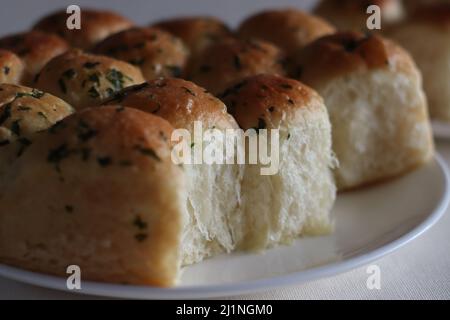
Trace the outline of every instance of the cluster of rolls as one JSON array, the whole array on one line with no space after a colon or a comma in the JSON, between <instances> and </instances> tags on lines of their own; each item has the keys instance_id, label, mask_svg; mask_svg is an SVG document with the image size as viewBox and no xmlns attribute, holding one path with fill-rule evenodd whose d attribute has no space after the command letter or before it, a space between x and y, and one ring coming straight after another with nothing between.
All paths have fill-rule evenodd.
<instances>
[{"instance_id":1,"label":"cluster of rolls","mask_svg":"<svg viewBox=\"0 0 450 320\"><path fill-rule=\"evenodd\" d=\"M248 17L235 32L217 18L203 17L176 18L141 27L113 12L82 10L82 30L67 30L65 12L58 12L42 19L29 32L0 38L0 262L50 274L64 275L67 265L80 265L85 279L110 282L169 286L176 283L182 267L215 255L240 250L260 251L281 244L288 244L298 237L327 234L334 228L331 213L337 190L344 191L402 175L429 161L433 154L433 144L421 74L410 54L396 43L378 34L361 33L364 9L374 2L382 7L384 21L390 24L414 11L420 15L420 25L405 22L389 31L416 55L425 77L425 86L434 115L450 114L450 98L440 91L449 75L450 42L442 40L449 34L450 12L447 5L426 4L428 9L404 10L399 1L381 1L323 1L316 11L326 19L294 9L270 10ZM181 128L193 133L197 120L205 128L225 131L231 129L279 129L280 160L278 173L268 176L260 175L261 164L175 164L172 158L174 143L171 138L173 131ZM419 33L433 40L426 49L421 46ZM439 59L430 59L428 54L438 52Z\"/></svg>"}]
</instances>

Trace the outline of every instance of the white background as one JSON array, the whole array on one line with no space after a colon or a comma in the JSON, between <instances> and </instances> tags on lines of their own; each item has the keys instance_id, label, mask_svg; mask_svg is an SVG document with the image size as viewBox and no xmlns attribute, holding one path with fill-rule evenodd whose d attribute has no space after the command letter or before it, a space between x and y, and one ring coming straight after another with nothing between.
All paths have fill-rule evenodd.
<instances>
[{"instance_id":1,"label":"white background","mask_svg":"<svg viewBox=\"0 0 450 320\"><path fill-rule=\"evenodd\" d=\"M311 283L256 295L247 296L241 298L262 299L407 299L450 299L450 215L448 211L446 216L431 230L423 236L392 255L377 262L382 271L382 290L369 291L366 287L367 276L365 267L334 278L317 281ZM301 8L310 9L315 0L187 0L127 0L64 1L48 0L0 0L0 35L26 30L40 17L52 10L76 3L82 7L102 7L115 10L140 24L147 24L158 19L179 15L205 14L220 16L233 27L243 18L260 9L279 6L295 6ZM0 299L23 298L33 299L40 298L79 298L79 296L34 287L0 278ZM437 149L443 153L446 160L450 163L450 142L440 142Z\"/></svg>"}]
</instances>

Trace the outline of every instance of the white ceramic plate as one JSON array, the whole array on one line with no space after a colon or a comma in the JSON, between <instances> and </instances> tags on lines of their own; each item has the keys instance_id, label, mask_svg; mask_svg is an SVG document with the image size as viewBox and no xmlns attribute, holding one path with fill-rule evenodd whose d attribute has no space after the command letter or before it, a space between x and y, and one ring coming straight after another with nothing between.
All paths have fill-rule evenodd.
<instances>
[{"instance_id":1,"label":"white ceramic plate","mask_svg":"<svg viewBox=\"0 0 450 320\"><path fill-rule=\"evenodd\" d=\"M436 138L443 139L450 139L450 123L436 120L432 120L432 125L433 133Z\"/></svg>"},{"instance_id":2,"label":"white ceramic plate","mask_svg":"<svg viewBox=\"0 0 450 320\"><path fill-rule=\"evenodd\" d=\"M82 282L82 289L79 293L112 297L133 298L150 298L173 299L219 297L261 291L272 288L296 284L338 274L369 263L395 250L416 238L436 223L444 213L449 203L449 174L444 163L438 155L430 164L400 179L359 191L339 195L334 211L336 219L336 231L332 236L297 240L292 246L275 248L264 254L236 254L218 257L185 269L179 287L170 289ZM0 265L0 275L23 282L53 289L67 290L65 279L38 274Z\"/></svg>"}]
</instances>

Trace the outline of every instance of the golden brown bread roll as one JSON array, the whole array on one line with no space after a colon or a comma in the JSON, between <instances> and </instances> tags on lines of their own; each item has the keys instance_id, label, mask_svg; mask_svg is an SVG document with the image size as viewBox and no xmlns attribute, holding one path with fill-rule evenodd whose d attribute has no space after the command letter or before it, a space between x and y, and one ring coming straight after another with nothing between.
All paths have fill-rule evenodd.
<instances>
[{"instance_id":1,"label":"golden brown bread roll","mask_svg":"<svg viewBox=\"0 0 450 320\"><path fill-rule=\"evenodd\" d=\"M49 61L55 57L65 52L69 49L69 45L61 38L57 36L37 31L32 31L4 37L0 39L0 48L2 48L13 52L20 57L25 65L26 75L25 73L24 84L31 85L34 78Z\"/></svg>"},{"instance_id":2,"label":"golden brown bread roll","mask_svg":"<svg viewBox=\"0 0 450 320\"><path fill-rule=\"evenodd\" d=\"M424 88L427 95L429 106L431 116L436 119L450 122L450 92L449 88L450 76L450 44L449 40L450 32L450 3L439 4L431 5L421 7L404 22L395 26L389 30L388 35L402 45L410 52L422 73L424 81Z\"/></svg>"},{"instance_id":3,"label":"golden brown bread roll","mask_svg":"<svg viewBox=\"0 0 450 320\"><path fill-rule=\"evenodd\" d=\"M20 58L12 52L10 51L0 49L0 83L19 84L24 76L24 66Z\"/></svg>"},{"instance_id":4,"label":"golden brown bread roll","mask_svg":"<svg viewBox=\"0 0 450 320\"><path fill-rule=\"evenodd\" d=\"M247 249L261 250L282 243L289 243L301 235L321 235L329 233L334 226L330 214L335 199L336 191L332 170L335 163L331 147L331 127L327 111L322 99L315 91L297 81L274 75L257 75L246 79L241 83L227 91L223 98L233 116L244 130L253 128L260 129L279 129L279 140L275 140L279 145L279 169L275 175L261 175L261 165L246 165L242 186L242 198L244 217L245 235L240 245ZM270 147L274 147L270 138Z\"/></svg>"},{"instance_id":5,"label":"golden brown bread roll","mask_svg":"<svg viewBox=\"0 0 450 320\"><path fill-rule=\"evenodd\" d=\"M71 30L67 28L67 20L69 16L65 10L53 13L43 18L35 24L34 29L57 34L69 42L72 46L86 50L90 49L97 43L109 36L113 34L132 27L135 24L126 18L111 11L88 9L83 8L81 12L81 29L77 30L78 29Z\"/></svg>"},{"instance_id":6,"label":"golden brown bread roll","mask_svg":"<svg viewBox=\"0 0 450 320\"><path fill-rule=\"evenodd\" d=\"M161 21L153 25L155 27L166 31L178 37L186 44L190 51L191 55L196 56L200 54L204 50L211 45L226 38L232 37L232 32L223 21L213 17L203 17L199 16L197 17L185 17L169 19Z\"/></svg>"},{"instance_id":7,"label":"golden brown bread roll","mask_svg":"<svg viewBox=\"0 0 450 320\"><path fill-rule=\"evenodd\" d=\"M250 41L242 41L231 39L227 39L209 47L202 54L192 61L188 69L188 78L194 82L204 87L211 92L216 95L223 93L226 89L249 76L266 73L284 75L284 70L282 65L284 57L281 51L276 47L266 42L254 40Z\"/></svg>"},{"instance_id":8,"label":"golden brown bread roll","mask_svg":"<svg viewBox=\"0 0 450 320\"><path fill-rule=\"evenodd\" d=\"M379 36L368 36L353 32L346 32L322 38L311 44L295 56L295 66L293 72L300 80L316 89L323 97L328 108L333 128L333 147L340 164L336 172L337 183L340 189L353 188L400 175L428 161L433 155L433 145L425 96L422 87L421 75L408 53L396 44Z\"/></svg>"},{"instance_id":9,"label":"golden brown bread roll","mask_svg":"<svg viewBox=\"0 0 450 320\"><path fill-rule=\"evenodd\" d=\"M359 31L364 32L368 31L367 25L367 21L370 16L367 12L367 8L372 5L377 5L381 10L381 28L384 29L390 25L400 21L405 14L402 0L322 0L316 8L314 13L326 19L336 26L339 30L346 31Z\"/></svg>"},{"instance_id":10,"label":"golden brown bread roll","mask_svg":"<svg viewBox=\"0 0 450 320\"><path fill-rule=\"evenodd\" d=\"M238 33L243 39L258 39L270 42L282 49L289 54L303 47L314 40L322 36L334 33L336 28L321 18L317 17L296 9L282 9L280 10L270 10L258 13L248 18L240 25Z\"/></svg>"},{"instance_id":11,"label":"golden brown bread roll","mask_svg":"<svg viewBox=\"0 0 450 320\"><path fill-rule=\"evenodd\" d=\"M239 223L241 216L239 209L240 205L240 181L242 174L242 166L231 164L204 164L184 165L188 178L188 192L184 210L189 218L186 222L182 244L183 250L182 264L189 264L198 262L207 257L224 252L231 252L235 247L238 240L242 238ZM239 129L232 116L228 114L225 105L219 100L194 83L180 79L157 79L148 83L128 88L117 94L115 98L106 102L106 104L118 104L139 109L166 119L175 129L186 129L190 132L192 140L188 145L193 151L198 148L203 151L202 145L207 146L201 137L197 141L193 136L195 129L195 122L206 130L212 129L219 130L224 133L228 129Z\"/></svg>"},{"instance_id":12,"label":"golden brown bread roll","mask_svg":"<svg viewBox=\"0 0 450 320\"><path fill-rule=\"evenodd\" d=\"M65 119L47 131L38 135L23 155L10 166L8 176L0 182L0 259L2 263L35 271L65 276L68 265L79 265L84 280L163 286L173 285L177 278L180 265L180 245L183 222L182 203L184 188L184 176L182 168L174 164L171 159L170 135L173 129L165 120L138 110L114 106L84 110Z\"/></svg>"},{"instance_id":13,"label":"golden brown bread roll","mask_svg":"<svg viewBox=\"0 0 450 320\"><path fill-rule=\"evenodd\" d=\"M188 52L181 40L166 32L155 28L134 28L113 35L104 40L95 47L94 52L123 60L140 68L147 81L161 77L179 77L182 73L188 56Z\"/></svg>"},{"instance_id":14,"label":"golden brown bread roll","mask_svg":"<svg viewBox=\"0 0 450 320\"><path fill-rule=\"evenodd\" d=\"M73 112L73 108L61 99L39 90L11 84L0 84L0 146L7 145L14 141L23 139L28 139L31 134L47 129L55 123L69 115Z\"/></svg>"},{"instance_id":15,"label":"golden brown bread roll","mask_svg":"<svg viewBox=\"0 0 450 320\"><path fill-rule=\"evenodd\" d=\"M16 85L8 84L0 84L0 180L4 180L4 174L13 174L8 168L17 158L22 156L25 151L32 143L34 134L50 127L73 112L73 108L63 101L47 93L42 92L38 90ZM2 197L2 192L0 189L0 200Z\"/></svg>"},{"instance_id":16,"label":"golden brown bread roll","mask_svg":"<svg viewBox=\"0 0 450 320\"><path fill-rule=\"evenodd\" d=\"M36 87L42 90L53 94L68 102L77 110L100 104L102 100L111 97L117 92L129 86L145 82L141 71L137 68L125 62L113 59L108 57L84 53L79 50L72 50L51 60L44 68L39 75L35 84Z\"/></svg>"}]
</instances>

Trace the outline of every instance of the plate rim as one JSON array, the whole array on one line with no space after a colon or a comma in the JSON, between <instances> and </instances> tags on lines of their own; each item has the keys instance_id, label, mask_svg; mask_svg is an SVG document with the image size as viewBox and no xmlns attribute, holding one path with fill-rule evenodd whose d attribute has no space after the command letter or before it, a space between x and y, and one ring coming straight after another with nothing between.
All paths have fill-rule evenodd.
<instances>
[{"instance_id":1,"label":"plate rim","mask_svg":"<svg viewBox=\"0 0 450 320\"><path fill-rule=\"evenodd\" d=\"M450 138L450 122L448 122L436 119L431 119L431 126L433 134L433 135L436 139L443 140L449 140Z\"/></svg>"},{"instance_id":2,"label":"plate rim","mask_svg":"<svg viewBox=\"0 0 450 320\"><path fill-rule=\"evenodd\" d=\"M260 279L227 284L191 286L168 288L158 288L146 286L125 285L95 282L91 281L82 281L82 290L68 290L66 286L66 279L59 277L33 272L18 268L0 264L0 276L15 281L45 288L83 295L118 298L147 299L183 299L214 298L230 296L235 296L272 290L283 287L288 287L338 275L369 264L399 249L422 235L438 222L445 214L450 202L450 172L446 162L440 154L436 152L434 158L444 178L443 194L431 214L413 229L394 240L378 248L363 254L345 260L339 261L302 271Z\"/></svg>"}]
</instances>

